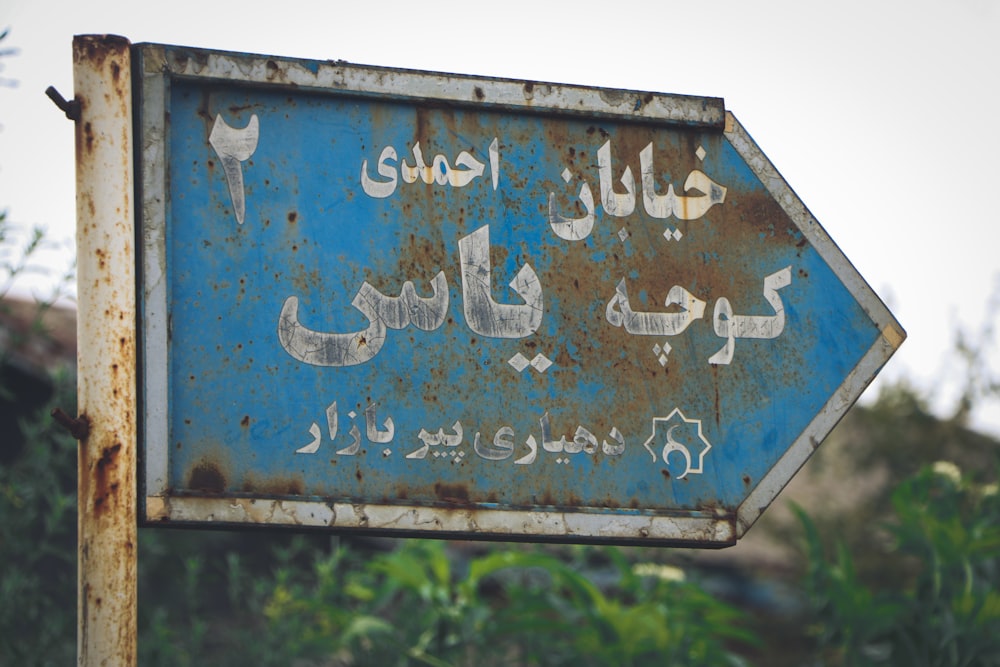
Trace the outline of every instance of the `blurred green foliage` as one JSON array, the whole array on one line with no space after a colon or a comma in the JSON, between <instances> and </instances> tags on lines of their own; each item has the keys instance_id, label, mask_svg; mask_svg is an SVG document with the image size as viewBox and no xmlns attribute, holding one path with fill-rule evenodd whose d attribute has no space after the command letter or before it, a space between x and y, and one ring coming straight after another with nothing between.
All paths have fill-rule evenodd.
<instances>
[{"instance_id":1,"label":"blurred green foliage","mask_svg":"<svg viewBox=\"0 0 1000 667\"><path fill-rule=\"evenodd\" d=\"M855 569L853 557L841 541L831 546L822 537L815 524L802 510L798 512L807 539L809 559L807 585L823 664L917 666L1000 665L1000 498L996 483L978 483L951 462L937 462L903 482L892 493L894 519L887 527L892 537L882 554L885 569L895 570L893 578L865 580Z\"/></svg>"},{"instance_id":2,"label":"blurred green foliage","mask_svg":"<svg viewBox=\"0 0 1000 667\"><path fill-rule=\"evenodd\" d=\"M645 665L649 664L704 665L743 664L725 648L724 640L753 642L751 634L741 626L742 614L709 595L674 571L632 564L616 549L566 549L557 554L533 549L502 548L467 560L461 573L455 572L456 562L440 541L412 540L363 564L351 561L351 551L343 548L316 563L304 577L283 571L264 610L273 628L280 628L316 660L333 655L350 656L351 664L390 665ZM594 555L610 559L616 576L612 584L603 590L586 575Z\"/></svg>"},{"instance_id":3,"label":"blurred green foliage","mask_svg":"<svg viewBox=\"0 0 1000 667\"><path fill-rule=\"evenodd\" d=\"M30 446L24 447L14 462L0 465L0 618L0 665L66 665L75 662L76 595L76 442L51 427L39 412L22 419L22 432ZM65 406L73 405L71 378L64 375L56 378L60 391L57 399Z\"/></svg>"},{"instance_id":4,"label":"blurred green foliage","mask_svg":"<svg viewBox=\"0 0 1000 667\"><path fill-rule=\"evenodd\" d=\"M184 573L183 593L169 606L161 599L141 604L140 663L144 665L292 665L430 665L436 667L459 665L745 665L730 646L755 642L742 613L708 594L673 567L629 562L617 549L575 548L551 550L507 545L468 558L458 557L446 542L407 539L388 552L335 543L325 550L302 535L271 543L271 570L253 572L236 552L228 552L223 565L227 600L213 611L193 601L207 599L198 589L214 579L201 558L189 557L160 565ZM595 557L615 575L599 587L586 572L593 570ZM158 532L143 538L169 536L171 532ZM142 573L153 564L140 560Z\"/></svg>"}]
</instances>

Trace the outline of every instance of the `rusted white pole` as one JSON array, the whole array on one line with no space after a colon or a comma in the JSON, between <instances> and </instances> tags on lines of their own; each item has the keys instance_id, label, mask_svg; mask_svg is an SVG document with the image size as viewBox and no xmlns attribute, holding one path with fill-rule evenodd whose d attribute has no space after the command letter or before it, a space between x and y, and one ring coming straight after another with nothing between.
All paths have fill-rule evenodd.
<instances>
[{"instance_id":1,"label":"rusted white pole","mask_svg":"<svg viewBox=\"0 0 1000 667\"><path fill-rule=\"evenodd\" d=\"M136 370L132 135L130 43L120 36L75 36L73 43L75 100L80 104L75 137L76 154L78 293L78 402L81 419L89 421L89 432L81 439L79 451L78 586L78 666L136 665L137 628L136 413Z\"/></svg>"}]
</instances>

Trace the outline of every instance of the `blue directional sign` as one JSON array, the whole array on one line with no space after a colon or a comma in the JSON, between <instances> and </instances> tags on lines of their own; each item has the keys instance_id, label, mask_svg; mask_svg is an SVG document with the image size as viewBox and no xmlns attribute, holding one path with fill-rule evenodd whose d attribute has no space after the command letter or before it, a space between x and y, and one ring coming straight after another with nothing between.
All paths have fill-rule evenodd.
<instances>
[{"instance_id":1,"label":"blue directional sign","mask_svg":"<svg viewBox=\"0 0 1000 667\"><path fill-rule=\"evenodd\" d=\"M905 333L720 100L386 69L139 44L140 179L141 185L144 505L147 522L292 525L448 536L708 545L732 544L755 521L901 343Z\"/></svg>"}]
</instances>

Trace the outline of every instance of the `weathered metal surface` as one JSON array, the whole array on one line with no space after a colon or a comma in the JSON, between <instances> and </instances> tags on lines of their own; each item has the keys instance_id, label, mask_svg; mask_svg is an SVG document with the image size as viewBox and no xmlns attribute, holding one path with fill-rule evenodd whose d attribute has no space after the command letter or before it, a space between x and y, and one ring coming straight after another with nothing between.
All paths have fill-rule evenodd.
<instances>
[{"instance_id":1,"label":"weathered metal surface","mask_svg":"<svg viewBox=\"0 0 1000 667\"><path fill-rule=\"evenodd\" d=\"M151 521L287 524L439 534L728 545L747 529L902 342L902 330L722 104L722 100L433 74L141 45L143 159L145 516Z\"/></svg>"},{"instance_id":2,"label":"weathered metal surface","mask_svg":"<svg viewBox=\"0 0 1000 667\"><path fill-rule=\"evenodd\" d=\"M75 100L80 111L76 124L78 335L78 406L86 429L79 429L78 618L78 665L136 665L136 524L137 498L136 475L136 322L133 182L131 60L129 43L124 38L107 36L78 36L73 43Z\"/></svg>"}]
</instances>

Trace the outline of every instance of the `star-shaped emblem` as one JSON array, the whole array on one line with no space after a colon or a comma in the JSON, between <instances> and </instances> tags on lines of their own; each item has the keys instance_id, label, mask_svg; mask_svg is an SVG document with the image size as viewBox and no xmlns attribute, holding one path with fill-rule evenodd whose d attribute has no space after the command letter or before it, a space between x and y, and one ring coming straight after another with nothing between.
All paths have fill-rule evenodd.
<instances>
[{"instance_id":1,"label":"star-shaped emblem","mask_svg":"<svg viewBox=\"0 0 1000 667\"><path fill-rule=\"evenodd\" d=\"M653 418L652 434L643 444L652 456L654 463L657 459L657 452L655 448L661 449L660 454L664 463L670 465L669 457L672 452L678 452L684 457L685 469L678 479L683 479L689 474L702 474L705 456L712 446L702 432L702 423L700 419L687 419L679 408L675 408L666 418ZM678 441L674 434L676 430L686 424L692 425L695 429L686 429L694 438ZM693 449L697 454L692 454Z\"/></svg>"}]
</instances>

